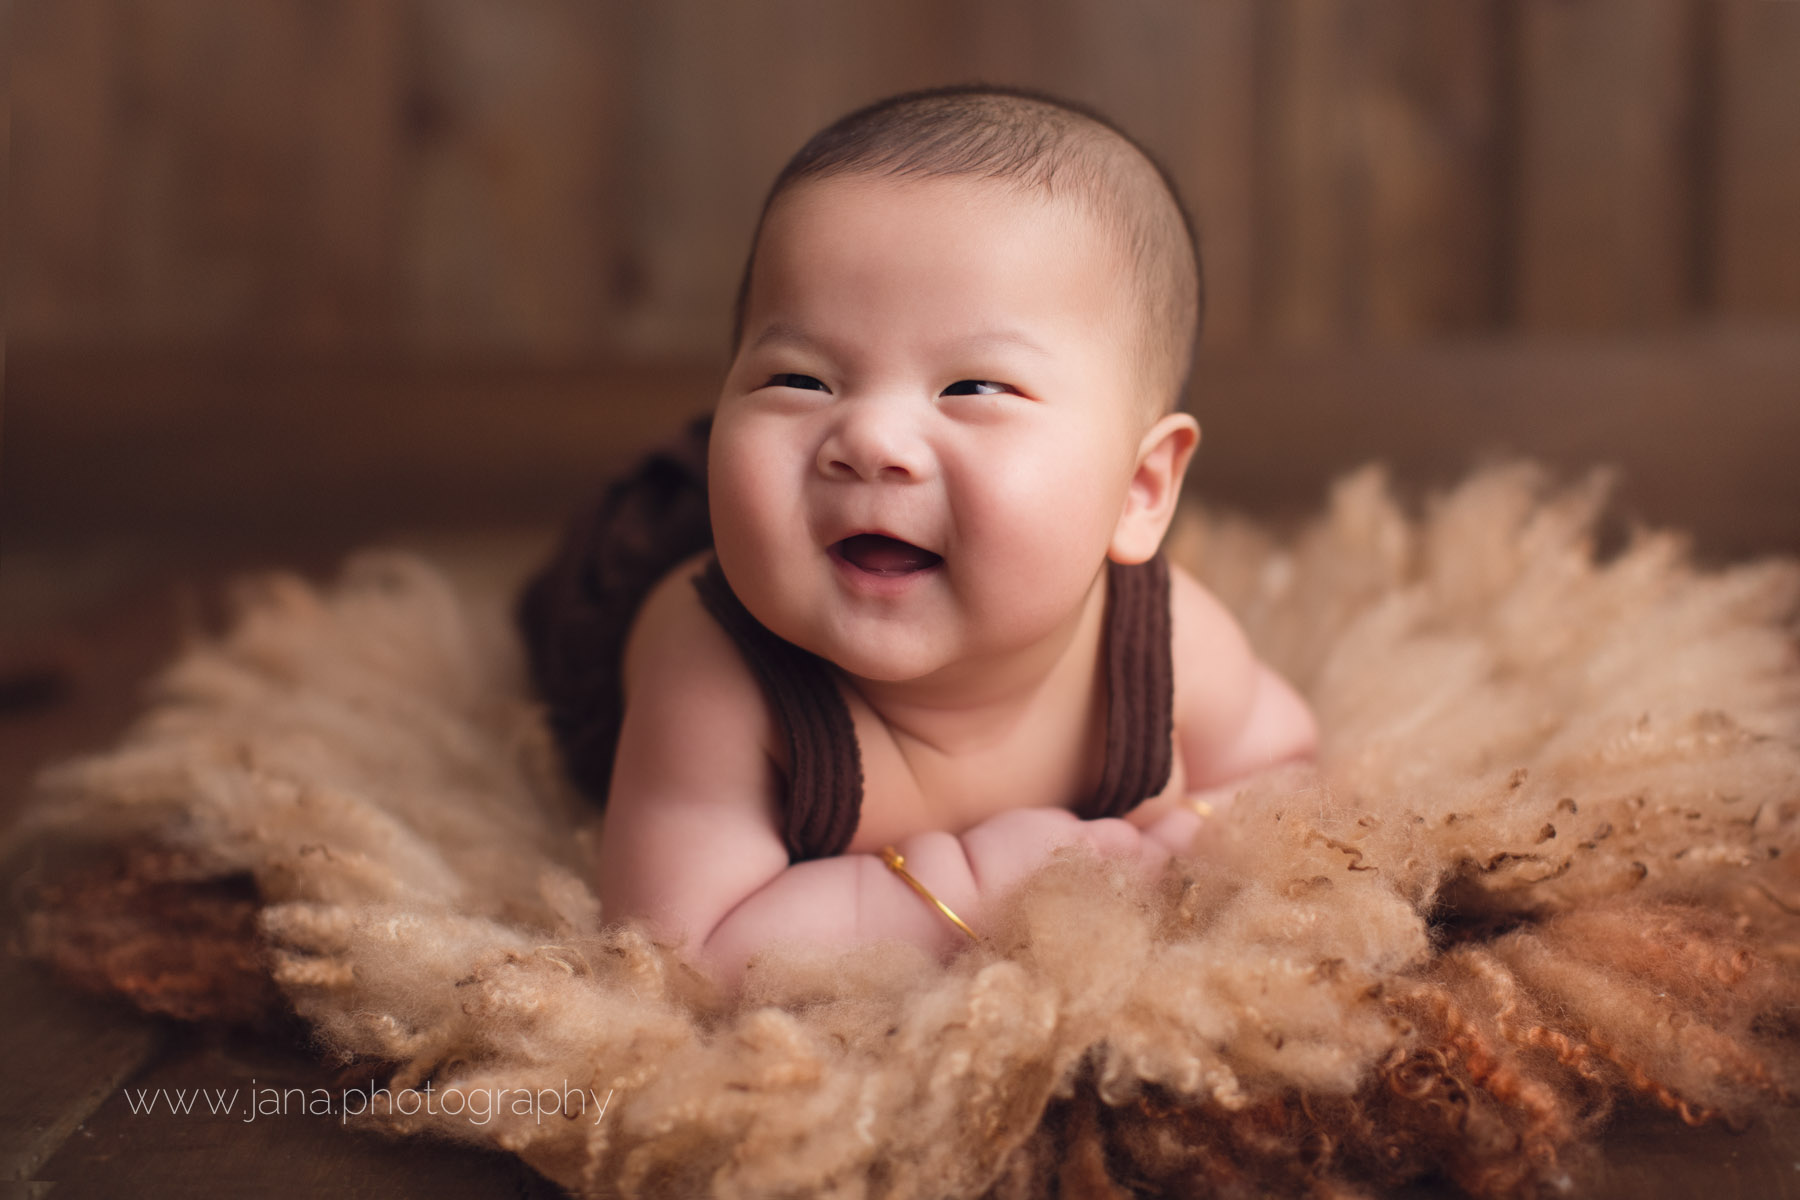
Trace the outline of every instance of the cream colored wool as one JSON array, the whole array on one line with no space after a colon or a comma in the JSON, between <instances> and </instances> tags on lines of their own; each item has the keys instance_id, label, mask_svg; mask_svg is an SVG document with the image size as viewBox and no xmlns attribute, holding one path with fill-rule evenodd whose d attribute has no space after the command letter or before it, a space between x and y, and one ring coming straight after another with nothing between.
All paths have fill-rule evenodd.
<instances>
[{"instance_id":1,"label":"cream colored wool","mask_svg":"<svg viewBox=\"0 0 1800 1200\"><path fill-rule=\"evenodd\" d=\"M118 748L49 772L19 839L44 890L27 931L39 953L164 1005L140 945L130 973L106 968L127 937L55 884L85 854L124 853L129 886L193 886L250 875L256 939L279 992L334 1055L396 1064L391 1087L588 1088L612 1097L602 1121L392 1116L390 1126L503 1145L568 1187L621 1195L1030 1196L1055 1176L1181 1193L1277 1190L1348 1194L1431 1171L1472 1192L1507 1193L1562 1181L1613 1102L1630 1096L1703 1120L1784 1096L1794 1074L1789 1011L1800 1001L1793 846L1800 800L1800 678L1794 642L1800 571L1786 562L1698 572L1675 537L1641 534L1603 565L1591 553L1601 485L1555 490L1532 468L1487 470L1409 519L1373 471L1342 482L1324 515L1285 544L1251 524L1190 515L1171 543L1243 619L1254 643L1314 702L1324 734L1318 769L1289 768L1250 786L1195 852L1156 885L1130 885L1105 864L1077 856L1055 859L1022 888L979 945L944 967L898 945L838 956L786 946L757 964L749 996L734 1008L635 927L608 927L583 874L582 807L563 792L504 623L502 593L397 554L359 557L330 589L276 577L247 592L230 633L192 646L163 674L148 712Z\"/></svg>"}]
</instances>

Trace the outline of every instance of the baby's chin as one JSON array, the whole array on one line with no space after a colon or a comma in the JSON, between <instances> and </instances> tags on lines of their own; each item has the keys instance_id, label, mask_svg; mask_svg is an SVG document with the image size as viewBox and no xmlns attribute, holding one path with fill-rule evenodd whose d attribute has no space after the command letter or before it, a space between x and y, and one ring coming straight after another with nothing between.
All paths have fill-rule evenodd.
<instances>
[{"instance_id":1,"label":"baby's chin","mask_svg":"<svg viewBox=\"0 0 1800 1200\"><path fill-rule=\"evenodd\" d=\"M874 683L897 684L923 680L941 670L950 659L945 653L922 646L888 643L883 640L821 639L821 645L805 647L854 678Z\"/></svg>"},{"instance_id":2,"label":"baby's chin","mask_svg":"<svg viewBox=\"0 0 1800 1200\"><path fill-rule=\"evenodd\" d=\"M776 633L828 662L855 679L884 684L898 684L927 679L956 660L956 647L943 637L933 637L905 627L840 628L828 622L809 626L790 635L770 626Z\"/></svg>"}]
</instances>

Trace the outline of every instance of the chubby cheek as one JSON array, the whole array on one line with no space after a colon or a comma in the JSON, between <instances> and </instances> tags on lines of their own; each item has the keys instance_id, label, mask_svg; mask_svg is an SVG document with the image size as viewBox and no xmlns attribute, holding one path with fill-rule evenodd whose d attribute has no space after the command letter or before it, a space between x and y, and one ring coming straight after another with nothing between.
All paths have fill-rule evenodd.
<instances>
[{"instance_id":1,"label":"chubby cheek","mask_svg":"<svg viewBox=\"0 0 1800 1200\"><path fill-rule=\"evenodd\" d=\"M771 502L770 489L758 483L746 457L740 453L715 451L709 464L708 483L709 499L715 543L723 553L734 553L741 542L758 540L758 528L766 524L766 515L761 510Z\"/></svg>"},{"instance_id":2,"label":"chubby cheek","mask_svg":"<svg viewBox=\"0 0 1800 1200\"><path fill-rule=\"evenodd\" d=\"M777 577L794 550L792 530L804 529L803 514L799 513L792 449L773 439L755 437L755 428L728 427L722 439L717 432L709 457L708 482L715 548L734 587L748 604L752 593L761 592L769 578Z\"/></svg>"},{"instance_id":3,"label":"chubby cheek","mask_svg":"<svg viewBox=\"0 0 1800 1200\"><path fill-rule=\"evenodd\" d=\"M1046 452L1038 455L1005 455L968 474L958 518L960 541L982 569L974 574L982 595L969 597L996 615L1024 621L1041 610L1047 620L1062 615L1085 591L1103 565L1119 509L1119 480L1095 467L1093 457Z\"/></svg>"}]
</instances>

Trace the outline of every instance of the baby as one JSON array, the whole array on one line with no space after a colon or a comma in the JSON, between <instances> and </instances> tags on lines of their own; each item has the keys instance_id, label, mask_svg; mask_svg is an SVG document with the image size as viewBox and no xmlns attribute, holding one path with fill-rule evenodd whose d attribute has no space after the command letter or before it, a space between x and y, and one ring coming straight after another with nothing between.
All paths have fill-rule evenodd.
<instances>
[{"instance_id":1,"label":"baby","mask_svg":"<svg viewBox=\"0 0 1800 1200\"><path fill-rule=\"evenodd\" d=\"M1134 143L1101 119L1046 96L976 86L902 95L852 114L815 136L780 173L766 202L739 293L733 358L712 419L705 478L712 544L650 586L620 635L614 683L586 679L587 696L617 694L623 717L595 731L551 688L553 718L568 750L597 739L610 774L597 870L607 918L642 918L725 984L735 983L756 951L780 938L846 945L896 937L943 952L980 929L993 901L1061 846L1079 843L1156 868L1191 845L1206 810L1258 769L1312 753L1316 730L1304 702L1252 653L1236 623L1193 578L1158 555L1200 428L1175 406L1185 384L1200 312L1199 270L1192 232L1165 175ZM555 658L574 642L529 628L539 678L580 673ZM562 574L586 559L566 548Z\"/></svg>"}]
</instances>

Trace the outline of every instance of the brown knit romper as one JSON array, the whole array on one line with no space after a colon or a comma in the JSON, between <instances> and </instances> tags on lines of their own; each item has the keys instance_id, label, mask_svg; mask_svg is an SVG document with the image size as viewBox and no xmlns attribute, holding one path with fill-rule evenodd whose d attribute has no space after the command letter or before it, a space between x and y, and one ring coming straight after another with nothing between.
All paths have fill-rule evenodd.
<instances>
[{"instance_id":1,"label":"brown knit romper","mask_svg":"<svg viewBox=\"0 0 1800 1200\"><path fill-rule=\"evenodd\" d=\"M605 802L624 711L621 664L631 622L647 593L678 564L711 545L705 471L709 419L701 419L671 444L647 456L605 490L598 505L573 523L554 557L534 575L521 597L517 615L532 680L546 704L549 723L571 777L599 805ZM792 862L844 853L859 822L863 794L860 755L849 712L827 662L769 632L737 601L714 560L694 582L706 609L732 637L763 688L788 748L790 768L782 834ZM1109 565L1105 651L1107 722L1102 781L1096 793L1073 811L1085 819L1122 815L1166 787L1172 764L1172 684L1168 567L1160 555L1139 566Z\"/></svg>"}]
</instances>

